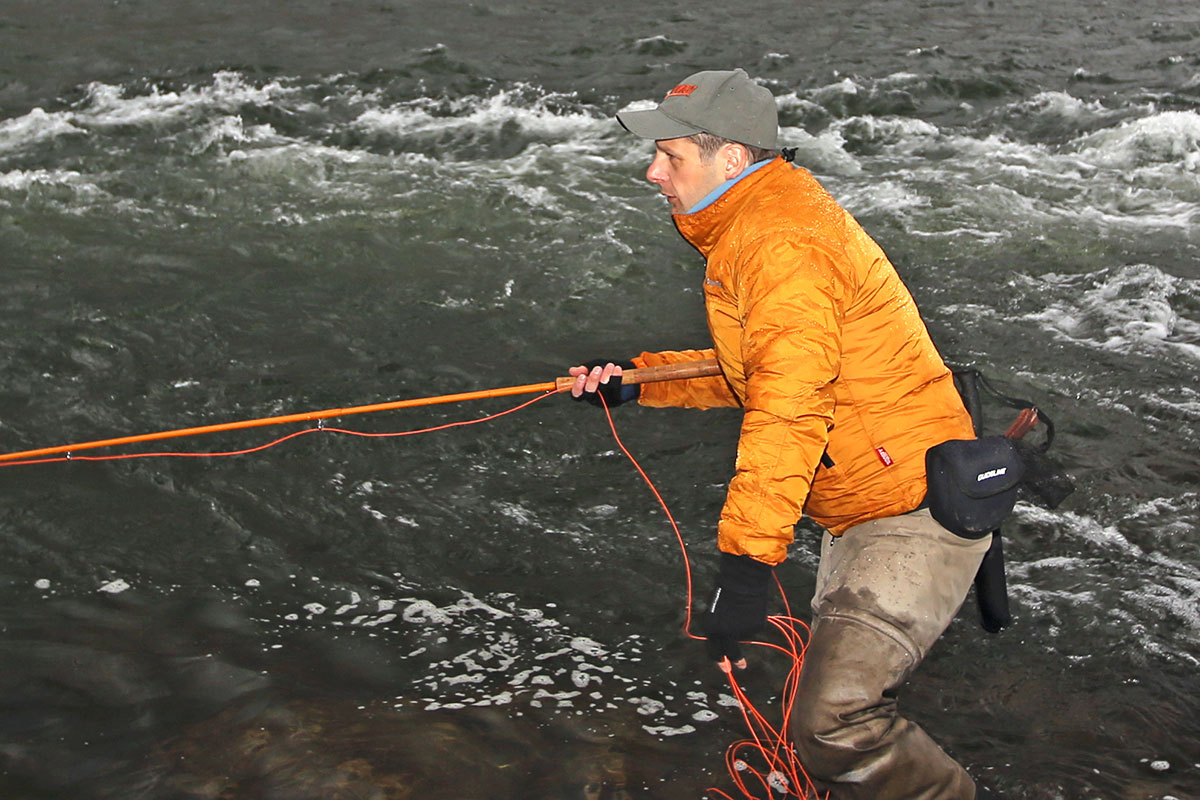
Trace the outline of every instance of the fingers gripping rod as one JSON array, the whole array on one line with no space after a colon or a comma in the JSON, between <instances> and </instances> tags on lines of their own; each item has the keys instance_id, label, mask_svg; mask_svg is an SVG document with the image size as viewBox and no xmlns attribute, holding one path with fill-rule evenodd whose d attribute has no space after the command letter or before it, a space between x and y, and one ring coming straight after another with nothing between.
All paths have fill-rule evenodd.
<instances>
[{"instance_id":1,"label":"fingers gripping rod","mask_svg":"<svg viewBox=\"0 0 1200 800\"><path fill-rule=\"evenodd\" d=\"M514 386L342 408L305 412L106 439L10 453L0 454L0 462L55 455L91 449L297 422L306 422L351 415L488 398L539 393L562 393L570 390L575 383L576 377L561 377L551 382ZM623 383L635 384L713 376L721 374L716 359L704 360L625 370L622 376Z\"/></svg>"}]
</instances>

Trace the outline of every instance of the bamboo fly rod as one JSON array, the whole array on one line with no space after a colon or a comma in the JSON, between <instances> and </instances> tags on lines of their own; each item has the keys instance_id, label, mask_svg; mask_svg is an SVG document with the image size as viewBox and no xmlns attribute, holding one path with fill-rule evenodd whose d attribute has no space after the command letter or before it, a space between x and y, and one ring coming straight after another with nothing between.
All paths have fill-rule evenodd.
<instances>
[{"instance_id":1,"label":"bamboo fly rod","mask_svg":"<svg viewBox=\"0 0 1200 800\"><path fill-rule=\"evenodd\" d=\"M106 447L297 422L315 421L343 416L515 395L569 391L575 382L576 377L560 377L553 381L364 405L267 417L77 443L4 454L0 454L0 462L12 461ZM626 384L635 384L713 376L721 374L716 359L703 360L624 370L621 381Z\"/></svg>"}]
</instances>

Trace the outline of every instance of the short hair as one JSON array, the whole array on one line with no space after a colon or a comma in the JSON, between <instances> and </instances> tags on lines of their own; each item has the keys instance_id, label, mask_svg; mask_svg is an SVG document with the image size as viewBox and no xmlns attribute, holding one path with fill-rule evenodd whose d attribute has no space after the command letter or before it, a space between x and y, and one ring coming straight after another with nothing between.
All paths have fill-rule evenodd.
<instances>
[{"instance_id":1,"label":"short hair","mask_svg":"<svg viewBox=\"0 0 1200 800\"><path fill-rule=\"evenodd\" d=\"M758 147L727 139L706 132L702 132L685 137L697 145L702 163L710 163L718 150L725 144L739 144L747 149L751 164L775 158L781 156L781 152L777 150Z\"/></svg>"}]
</instances>

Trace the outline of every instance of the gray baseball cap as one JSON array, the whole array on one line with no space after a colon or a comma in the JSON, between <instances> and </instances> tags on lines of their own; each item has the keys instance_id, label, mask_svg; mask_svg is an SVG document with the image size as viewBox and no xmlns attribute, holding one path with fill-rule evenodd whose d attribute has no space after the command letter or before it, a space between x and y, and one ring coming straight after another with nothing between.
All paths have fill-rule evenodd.
<instances>
[{"instance_id":1,"label":"gray baseball cap","mask_svg":"<svg viewBox=\"0 0 1200 800\"><path fill-rule=\"evenodd\" d=\"M739 143L774 150L778 140L778 117L774 97L768 89L753 82L743 69L703 71L690 75L668 92L656 109L617 112L616 116L621 125L637 136L654 140L679 138L705 132Z\"/></svg>"}]
</instances>

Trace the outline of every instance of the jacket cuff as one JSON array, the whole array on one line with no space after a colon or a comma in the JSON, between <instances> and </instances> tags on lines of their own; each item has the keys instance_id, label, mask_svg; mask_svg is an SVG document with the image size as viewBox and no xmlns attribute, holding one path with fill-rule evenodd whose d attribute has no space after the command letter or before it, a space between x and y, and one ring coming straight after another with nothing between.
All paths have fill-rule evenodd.
<instances>
[{"instance_id":1,"label":"jacket cuff","mask_svg":"<svg viewBox=\"0 0 1200 800\"><path fill-rule=\"evenodd\" d=\"M759 595L765 592L773 574L773 566L744 555L733 555L722 551L718 583L721 587L734 593Z\"/></svg>"}]
</instances>

